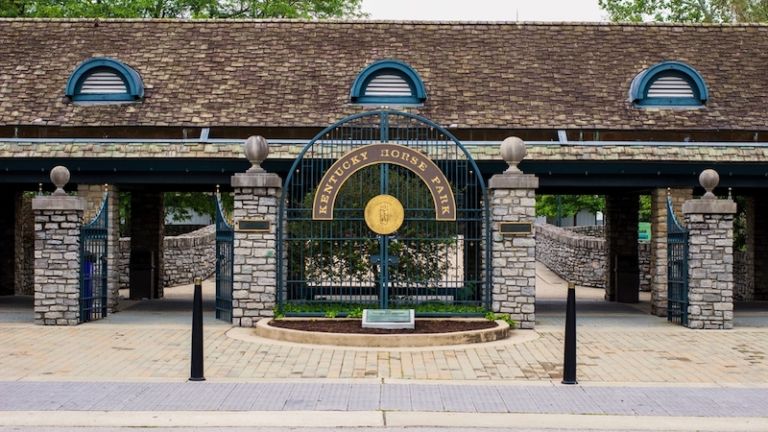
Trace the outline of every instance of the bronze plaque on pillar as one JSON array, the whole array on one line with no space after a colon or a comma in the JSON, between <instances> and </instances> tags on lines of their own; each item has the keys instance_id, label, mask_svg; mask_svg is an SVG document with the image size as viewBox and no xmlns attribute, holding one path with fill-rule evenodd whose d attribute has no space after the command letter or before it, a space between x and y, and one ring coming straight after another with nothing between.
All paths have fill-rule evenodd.
<instances>
[{"instance_id":1,"label":"bronze plaque on pillar","mask_svg":"<svg viewBox=\"0 0 768 432\"><path fill-rule=\"evenodd\" d=\"M243 232L270 232L270 222L266 220L260 220L242 219L237 221L236 231Z\"/></svg>"},{"instance_id":2,"label":"bronze plaque on pillar","mask_svg":"<svg viewBox=\"0 0 768 432\"><path fill-rule=\"evenodd\" d=\"M532 233L532 223L528 222L500 222L500 233L504 236L509 236L528 235Z\"/></svg>"}]
</instances>

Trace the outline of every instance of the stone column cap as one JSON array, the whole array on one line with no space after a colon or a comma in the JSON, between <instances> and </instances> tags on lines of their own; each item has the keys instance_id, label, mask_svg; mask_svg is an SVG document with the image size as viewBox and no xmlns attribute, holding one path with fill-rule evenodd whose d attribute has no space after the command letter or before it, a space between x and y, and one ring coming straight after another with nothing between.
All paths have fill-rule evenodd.
<instances>
[{"instance_id":1,"label":"stone column cap","mask_svg":"<svg viewBox=\"0 0 768 432\"><path fill-rule=\"evenodd\" d=\"M254 188L282 188L282 180L277 174L271 173L238 173L231 177L231 186L243 188L243 187Z\"/></svg>"},{"instance_id":2,"label":"stone column cap","mask_svg":"<svg viewBox=\"0 0 768 432\"><path fill-rule=\"evenodd\" d=\"M685 201L682 207L683 214L735 214L737 211L737 204L733 200L727 199L694 199Z\"/></svg>"},{"instance_id":3,"label":"stone column cap","mask_svg":"<svg viewBox=\"0 0 768 432\"><path fill-rule=\"evenodd\" d=\"M498 174L491 177L489 183L489 188L494 189L537 189L539 185L539 181L538 177L532 174L508 173Z\"/></svg>"},{"instance_id":4,"label":"stone column cap","mask_svg":"<svg viewBox=\"0 0 768 432\"><path fill-rule=\"evenodd\" d=\"M61 210L84 211L86 207L86 202L85 198L76 196L39 196L32 199L32 210Z\"/></svg>"}]
</instances>

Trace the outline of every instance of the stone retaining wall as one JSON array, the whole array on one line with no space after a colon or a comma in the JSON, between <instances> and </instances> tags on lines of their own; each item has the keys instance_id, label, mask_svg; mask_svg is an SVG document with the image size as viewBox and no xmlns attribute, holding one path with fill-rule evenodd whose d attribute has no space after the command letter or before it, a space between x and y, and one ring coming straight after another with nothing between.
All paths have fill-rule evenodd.
<instances>
[{"instance_id":1,"label":"stone retaining wall","mask_svg":"<svg viewBox=\"0 0 768 432\"><path fill-rule=\"evenodd\" d=\"M564 228L570 231L575 233L603 239L605 234L605 225L590 225L586 226L577 226Z\"/></svg>"},{"instance_id":2,"label":"stone retaining wall","mask_svg":"<svg viewBox=\"0 0 768 432\"><path fill-rule=\"evenodd\" d=\"M561 228L548 224L536 224L536 259L541 262L562 278L580 285L600 288L604 288L606 281L606 252L602 226ZM651 278L650 269L650 244L646 242L639 242L638 247L640 274L640 291L649 291Z\"/></svg>"},{"instance_id":3,"label":"stone retaining wall","mask_svg":"<svg viewBox=\"0 0 768 432\"><path fill-rule=\"evenodd\" d=\"M215 270L215 225L210 225L198 230L179 236L164 238L164 271L163 278L165 287L193 283L195 277L208 278ZM120 238L119 263L118 267L120 288L129 288L129 276L130 238Z\"/></svg>"}]
</instances>

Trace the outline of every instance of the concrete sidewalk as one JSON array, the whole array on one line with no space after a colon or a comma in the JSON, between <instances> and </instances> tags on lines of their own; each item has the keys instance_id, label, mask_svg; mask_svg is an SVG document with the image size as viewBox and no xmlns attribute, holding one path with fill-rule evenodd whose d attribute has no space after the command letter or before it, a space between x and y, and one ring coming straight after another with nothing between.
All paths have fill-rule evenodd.
<instances>
[{"instance_id":1,"label":"concrete sidewalk","mask_svg":"<svg viewBox=\"0 0 768 432\"><path fill-rule=\"evenodd\" d=\"M744 388L700 387L657 387L533 385L493 385L349 382L296 382L233 383L114 383L72 382L0 382L0 425L20 427L200 427L347 427L420 426L474 428L510 426L547 429L556 428L586 430L768 430L768 386Z\"/></svg>"}]
</instances>

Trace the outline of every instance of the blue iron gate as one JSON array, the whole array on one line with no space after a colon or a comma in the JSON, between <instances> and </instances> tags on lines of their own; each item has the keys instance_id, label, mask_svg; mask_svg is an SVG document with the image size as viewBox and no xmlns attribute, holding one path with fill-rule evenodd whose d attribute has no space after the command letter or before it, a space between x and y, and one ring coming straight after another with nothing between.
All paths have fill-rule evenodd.
<instances>
[{"instance_id":1,"label":"blue iron gate","mask_svg":"<svg viewBox=\"0 0 768 432\"><path fill-rule=\"evenodd\" d=\"M422 117L397 111L382 110L353 115L325 129L307 144L293 164L286 178L280 202L277 230L278 284L278 307L287 315L355 315L365 308L415 308L418 316L481 314L490 307L491 261L488 198L484 180L469 152L445 129ZM438 220L432 195L425 181L413 171L396 163L363 163L338 188L330 220L313 219L313 205L319 185L333 163L351 151L371 144L394 144L398 150L415 151L432 161L448 182L455 197L456 220ZM404 212L404 223L390 235L377 235L365 224L364 209L369 200L378 195L391 195L401 202Z\"/></svg>"},{"instance_id":2,"label":"blue iron gate","mask_svg":"<svg viewBox=\"0 0 768 432\"><path fill-rule=\"evenodd\" d=\"M80 230L80 288L79 319L81 323L96 320L107 316L107 282L108 268L107 264L108 242L108 192L105 192L102 204L96 216L88 223L82 226Z\"/></svg>"},{"instance_id":3,"label":"blue iron gate","mask_svg":"<svg viewBox=\"0 0 768 432\"><path fill-rule=\"evenodd\" d=\"M675 215L671 197L667 196L667 236L668 294L667 317L669 321L686 326L688 322L688 231L680 224Z\"/></svg>"},{"instance_id":4,"label":"blue iron gate","mask_svg":"<svg viewBox=\"0 0 768 432\"><path fill-rule=\"evenodd\" d=\"M216 308L216 318L228 322L232 322L232 303L234 259L234 231L232 226L228 222L223 209L220 195L218 191L215 197L216 211L216 298L215 302Z\"/></svg>"}]
</instances>

